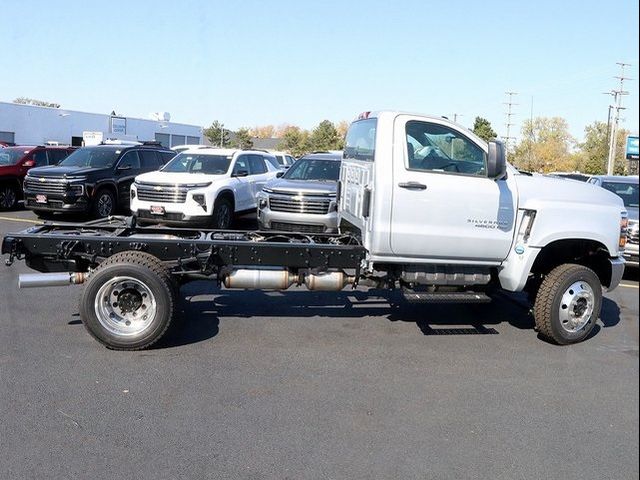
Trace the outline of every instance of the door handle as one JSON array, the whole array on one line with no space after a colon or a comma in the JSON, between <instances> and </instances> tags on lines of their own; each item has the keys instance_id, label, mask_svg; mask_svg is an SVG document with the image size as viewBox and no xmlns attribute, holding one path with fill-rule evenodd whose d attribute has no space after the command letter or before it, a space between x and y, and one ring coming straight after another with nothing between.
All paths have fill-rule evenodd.
<instances>
[{"instance_id":1,"label":"door handle","mask_svg":"<svg viewBox=\"0 0 640 480\"><path fill-rule=\"evenodd\" d=\"M403 182L398 184L399 187L411 190L426 190L427 186L423 184L416 182Z\"/></svg>"}]
</instances>

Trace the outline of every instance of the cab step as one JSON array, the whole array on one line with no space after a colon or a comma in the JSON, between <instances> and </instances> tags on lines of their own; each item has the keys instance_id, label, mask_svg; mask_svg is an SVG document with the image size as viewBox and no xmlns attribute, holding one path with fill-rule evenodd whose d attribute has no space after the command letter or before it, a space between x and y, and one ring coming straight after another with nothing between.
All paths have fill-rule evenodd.
<instances>
[{"instance_id":1,"label":"cab step","mask_svg":"<svg viewBox=\"0 0 640 480\"><path fill-rule=\"evenodd\" d=\"M402 292L406 301L410 303L487 303L491 301L491 298L482 292L416 292L404 289Z\"/></svg>"}]
</instances>

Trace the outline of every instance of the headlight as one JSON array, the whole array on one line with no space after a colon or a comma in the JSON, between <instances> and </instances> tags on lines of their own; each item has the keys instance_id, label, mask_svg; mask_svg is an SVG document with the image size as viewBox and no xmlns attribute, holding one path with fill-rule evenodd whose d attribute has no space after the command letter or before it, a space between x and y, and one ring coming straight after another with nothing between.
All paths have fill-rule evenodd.
<instances>
[{"instance_id":1,"label":"headlight","mask_svg":"<svg viewBox=\"0 0 640 480\"><path fill-rule=\"evenodd\" d=\"M206 202L206 198L204 194L200 194L198 193L192 195L193 200L200 205L206 212L206 206L207 208Z\"/></svg>"},{"instance_id":2,"label":"headlight","mask_svg":"<svg viewBox=\"0 0 640 480\"><path fill-rule=\"evenodd\" d=\"M626 246L627 236L628 221L628 217L624 216L622 216L620 222L619 250L624 250L625 246Z\"/></svg>"},{"instance_id":3,"label":"headlight","mask_svg":"<svg viewBox=\"0 0 640 480\"><path fill-rule=\"evenodd\" d=\"M84 185L80 184L70 184L68 187L68 191L78 196L82 196L84 192Z\"/></svg>"}]
</instances>

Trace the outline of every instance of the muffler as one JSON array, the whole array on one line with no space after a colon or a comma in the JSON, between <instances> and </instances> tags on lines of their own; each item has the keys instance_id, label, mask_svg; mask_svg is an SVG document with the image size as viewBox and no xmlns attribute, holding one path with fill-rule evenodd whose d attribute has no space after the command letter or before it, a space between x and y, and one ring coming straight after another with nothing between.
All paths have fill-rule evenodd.
<instances>
[{"instance_id":1,"label":"muffler","mask_svg":"<svg viewBox=\"0 0 640 480\"><path fill-rule=\"evenodd\" d=\"M285 269L238 269L230 272L223 277L223 282L226 288L254 289L277 290L285 290L298 280L298 276L291 273Z\"/></svg>"},{"instance_id":2,"label":"muffler","mask_svg":"<svg viewBox=\"0 0 640 480\"><path fill-rule=\"evenodd\" d=\"M316 274L309 274L304 277L304 282L309 290L334 291L342 290L347 285L355 282L355 277L346 275L343 271L334 271L332 272L328 272Z\"/></svg>"},{"instance_id":3,"label":"muffler","mask_svg":"<svg viewBox=\"0 0 640 480\"><path fill-rule=\"evenodd\" d=\"M53 273L41 273L19 274L18 279L18 287L22 289L25 288L48 287L53 286L64 286L83 283L86 280L87 274L82 272L57 272Z\"/></svg>"}]
</instances>

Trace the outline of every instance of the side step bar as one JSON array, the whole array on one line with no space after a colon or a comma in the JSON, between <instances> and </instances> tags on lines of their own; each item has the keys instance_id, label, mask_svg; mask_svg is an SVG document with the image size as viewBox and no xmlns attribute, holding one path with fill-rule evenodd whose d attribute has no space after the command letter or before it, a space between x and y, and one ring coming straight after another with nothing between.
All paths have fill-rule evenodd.
<instances>
[{"instance_id":1,"label":"side step bar","mask_svg":"<svg viewBox=\"0 0 640 480\"><path fill-rule=\"evenodd\" d=\"M491 298L484 293L480 292L416 292L409 290L403 289L402 293L406 301L410 303L487 303L491 301Z\"/></svg>"}]
</instances>

